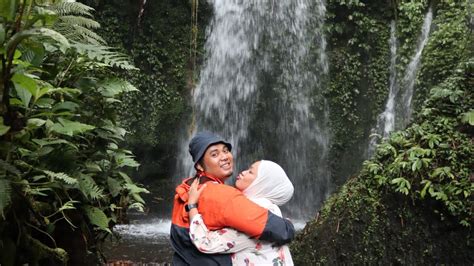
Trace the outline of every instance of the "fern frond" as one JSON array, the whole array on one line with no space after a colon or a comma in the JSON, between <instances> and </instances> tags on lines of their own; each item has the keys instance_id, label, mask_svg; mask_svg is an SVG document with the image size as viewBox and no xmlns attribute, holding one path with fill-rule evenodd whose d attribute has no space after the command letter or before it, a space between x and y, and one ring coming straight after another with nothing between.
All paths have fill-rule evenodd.
<instances>
[{"instance_id":1,"label":"fern frond","mask_svg":"<svg viewBox=\"0 0 474 266\"><path fill-rule=\"evenodd\" d=\"M10 181L6 179L0 179L0 214L1 214L3 218L5 218L4 213L4 211L8 206L11 202L11 197L12 189L10 183Z\"/></svg>"},{"instance_id":2,"label":"fern frond","mask_svg":"<svg viewBox=\"0 0 474 266\"><path fill-rule=\"evenodd\" d=\"M92 17L92 13L91 13L94 9L91 7L81 3L77 2L61 2L56 5L52 6L52 10L56 12L57 14L61 16L70 15L72 14L85 16Z\"/></svg>"},{"instance_id":3,"label":"fern frond","mask_svg":"<svg viewBox=\"0 0 474 266\"><path fill-rule=\"evenodd\" d=\"M59 25L59 24L55 26L55 28L58 32L60 32L67 38L71 41L79 43L89 44L96 45L103 45L106 43L104 39L97 34L91 30L81 26L75 25Z\"/></svg>"},{"instance_id":4,"label":"fern frond","mask_svg":"<svg viewBox=\"0 0 474 266\"><path fill-rule=\"evenodd\" d=\"M53 180L58 179L62 181L67 184L71 185L76 184L78 183L77 179L71 177L64 173L60 172L61 173L57 173L47 170L42 171L49 176Z\"/></svg>"},{"instance_id":5,"label":"fern frond","mask_svg":"<svg viewBox=\"0 0 474 266\"><path fill-rule=\"evenodd\" d=\"M80 179L79 180L79 186L81 191L86 198L90 200L97 200L101 199L105 197L105 195L102 188L100 188L90 176L82 174Z\"/></svg>"},{"instance_id":6,"label":"fern frond","mask_svg":"<svg viewBox=\"0 0 474 266\"><path fill-rule=\"evenodd\" d=\"M65 36L71 41L88 44L106 44L105 40L96 33L90 29L96 29L100 27L100 24L93 20L88 18L76 16L64 16L59 18L57 22L54 26L54 29L59 32Z\"/></svg>"},{"instance_id":7,"label":"fern frond","mask_svg":"<svg viewBox=\"0 0 474 266\"><path fill-rule=\"evenodd\" d=\"M115 78L113 79L109 79L101 81L98 85L100 93L104 96L107 97L115 97L115 96L120 94L126 92L138 91L138 89L130 83L127 81L121 79Z\"/></svg>"},{"instance_id":8,"label":"fern frond","mask_svg":"<svg viewBox=\"0 0 474 266\"><path fill-rule=\"evenodd\" d=\"M100 24L92 19L84 17L78 16L60 16L57 23L60 24L75 25L87 28L90 28L95 29L100 28Z\"/></svg>"},{"instance_id":9,"label":"fern frond","mask_svg":"<svg viewBox=\"0 0 474 266\"><path fill-rule=\"evenodd\" d=\"M113 51L113 48L105 46L97 45L85 44L75 43L72 45L78 53L85 55L89 58L93 60L97 60L102 62L111 67L117 67L126 70L136 70L137 68L131 64L130 64L128 56L119 52Z\"/></svg>"}]
</instances>

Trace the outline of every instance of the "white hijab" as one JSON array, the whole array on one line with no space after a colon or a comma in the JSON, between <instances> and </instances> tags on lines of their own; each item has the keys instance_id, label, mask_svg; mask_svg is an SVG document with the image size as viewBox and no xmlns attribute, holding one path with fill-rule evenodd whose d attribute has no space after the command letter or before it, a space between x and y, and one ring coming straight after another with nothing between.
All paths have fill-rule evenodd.
<instances>
[{"instance_id":1,"label":"white hijab","mask_svg":"<svg viewBox=\"0 0 474 266\"><path fill-rule=\"evenodd\" d=\"M276 205L281 206L290 200L294 191L294 187L283 169L277 164L271 161L261 160L258 169L257 177L255 179L243 192L248 198L263 198L267 199Z\"/></svg>"}]
</instances>

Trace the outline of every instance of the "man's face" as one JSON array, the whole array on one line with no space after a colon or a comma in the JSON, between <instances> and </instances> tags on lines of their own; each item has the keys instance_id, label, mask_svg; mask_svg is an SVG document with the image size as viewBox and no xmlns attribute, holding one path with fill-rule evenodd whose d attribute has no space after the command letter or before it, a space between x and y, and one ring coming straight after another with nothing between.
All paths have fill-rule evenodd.
<instances>
[{"instance_id":1,"label":"man's face","mask_svg":"<svg viewBox=\"0 0 474 266\"><path fill-rule=\"evenodd\" d=\"M197 167L199 170L204 171L209 174L224 181L224 180L232 175L233 171L233 156L226 145L221 143L220 143L209 146L205 152L203 158L203 165L198 164Z\"/></svg>"}]
</instances>

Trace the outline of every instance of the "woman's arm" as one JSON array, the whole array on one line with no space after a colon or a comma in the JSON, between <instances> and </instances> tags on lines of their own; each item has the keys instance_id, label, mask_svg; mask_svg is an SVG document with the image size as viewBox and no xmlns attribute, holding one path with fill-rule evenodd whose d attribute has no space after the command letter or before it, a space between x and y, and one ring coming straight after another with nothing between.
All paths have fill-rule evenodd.
<instances>
[{"instance_id":1,"label":"woman's arm","mask_svg":"<svg viewBox=\"0 0 474 266\"><path fill-rule=\"evenodd\" d=\"M247 235L230 228L224 228L219 230L213 231L208 230L200 214L196 214L190 221L190 231L189 231L191 240L201 253L234 253L249 248L253 248L257 245L257 241L249 238Z\"/></svg>"},{"instance_id":2,"label":"woman's arm","mask_svg":"<svg viewBox=\"0 0 474 266\"><path fill-rule=\"evenodd\" d=\"M214 231L209 231L196 207L189 210L190 225L189 234L193 243L198 249L200 251L204 253L234 253L249 248L255 247L258 241L251 239L246 235L230 228L226 228ZM192 184L189 191L188 204L197 204L199 197L205 186L204 184L198 189L199 182L197 178Z\"/></svg>"}]
</instances>

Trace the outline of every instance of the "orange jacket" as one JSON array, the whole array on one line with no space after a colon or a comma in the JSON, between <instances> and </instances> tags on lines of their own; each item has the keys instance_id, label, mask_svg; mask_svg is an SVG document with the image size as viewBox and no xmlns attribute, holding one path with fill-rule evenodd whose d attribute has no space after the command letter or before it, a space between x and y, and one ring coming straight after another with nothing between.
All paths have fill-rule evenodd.
<instances>
[{"instance_id":1,"label":"orange jacket","mask_svg":"<svg viewBox=\"0 0 474 266\"><path fill-rule=\"evenodd\" d=\"M248 199L238 190L233 187L224 184L219 179L203 174L212 182L207 182L207 186L202 192L198 202L198 210L206 224L210 230L216 230L225 227L231 227L240 231L252 237L280 244L288 243L294 238L294 227L289 221L271 213L266 209L261 207ZM192 244L189 238L189 216L185 209L188 198L189 185L192 178L188 178L181 183L176 189L172 217L172 225L170 234L172 245L175 251L175 255L173 259L174 264L213 265L223 265L231 263L229 254L211 255L200 253Z\"/></svg>"}]
</instances>

